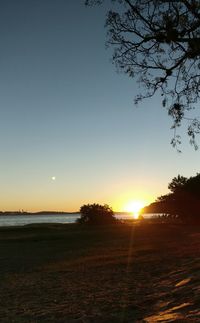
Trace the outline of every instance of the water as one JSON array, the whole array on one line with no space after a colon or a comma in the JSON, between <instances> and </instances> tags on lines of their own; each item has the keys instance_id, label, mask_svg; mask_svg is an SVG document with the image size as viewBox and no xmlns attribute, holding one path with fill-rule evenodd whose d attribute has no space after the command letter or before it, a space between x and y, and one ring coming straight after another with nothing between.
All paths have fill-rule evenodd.
<instances>
[{"instance_id":1,"label":"water","mask_svg":"<svg viewBox=\"0 0 200 323\"><path fill-rule=\"evenodd\" d=\"M80 213L75 213L73 214L58 214L38 215L1 215L0 218L0 227L7 226L23 226L28 224L49 223L64 223L62 224L71 223L75 223L78 218L80 217ZM118 214L115 216L119 219L131 219L133 218L129 215L125 214Z\"/></svg>"},{"instance_id":2,"label":"water","mask_svg":"<svg viewBox=\"0 0 200 323\"><path fill-rule=\"evenodd\" d=\"M75 223L76 219L80 217L80 215L78 214L49 214L47 215L10 215L0 216L0 227L3 226L23 226L29 224L48 223Z\"/></svg>"}]
</instances>

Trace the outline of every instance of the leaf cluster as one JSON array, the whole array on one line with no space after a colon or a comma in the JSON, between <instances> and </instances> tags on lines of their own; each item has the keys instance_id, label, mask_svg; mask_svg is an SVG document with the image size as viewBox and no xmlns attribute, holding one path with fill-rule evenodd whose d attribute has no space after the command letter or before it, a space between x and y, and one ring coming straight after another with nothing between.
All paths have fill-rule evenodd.
<instances>
[{"instance_id":1,"label":"leaf cluster","mask_svg":"<svg viewBox=\"0 0 200 323\"><path fill-rule=\"evenodd\" d=\"M142 86L142 92L137 95L135 99L136 104L146 98L150 98L158 91L162 97L162 104L168 111L169 116L173 119L172 127L174 134L171 144L175 147L181 143L181 138L176 133L177 128L181 126L183 120L186 120L187 126L187 133L190 139L190 143L196 148L195 135L200 132L200 123L198 117L194 117L193 112L200 97L200 0L113 0L113 9L110 9L107 14L106 25L108 37L107 40L107 45L113 47L113 61L119 71L123 71L131 77L135 77ZM104 0L87 0L85 4L89 5L102 4Z\"/></svg>"},{"instance_id":2,"label":"leaf cluster","mask_svg":"<svg viewBox=\"0 0 200 323\"><path fill-rule=\"evenodd\" d=\"M189 178L184 177L179 175L172 179L171 183L169 183L168 187L171 191L170 193L162 196L158 197L156 201L147 207L146 211L149 211L154 213L158 213L167 214L169 218L178 218L185 222L196 222L200 223L200 175L198 172L197 175Z\"/></svg>"}]
</instances>

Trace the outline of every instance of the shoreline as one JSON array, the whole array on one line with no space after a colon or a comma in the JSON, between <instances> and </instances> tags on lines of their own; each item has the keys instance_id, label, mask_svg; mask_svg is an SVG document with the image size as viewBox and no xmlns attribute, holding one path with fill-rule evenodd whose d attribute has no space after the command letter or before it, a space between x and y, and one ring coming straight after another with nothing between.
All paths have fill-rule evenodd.
<instances>
[{"instance_id":1,"label":"shoreline","mask_svg":"<svg viewBox=\"0 0 200 323\"><path fill-rule=\"evenodd\" d=\"M43 215L73 215L80 214L80 212L59 212L49 211L33 212L15 212L10 211L8 212L0 212L0 216L24 216L28 215L26 216Z\"/></svg>"},{"instance_id":2,"label":"shoreline","mask_svg":"<svg viewBox=\"0 0 200 323\"><path fill-rule=\"evenodd\" d=\"M74 212L68 212L60 211L62 212L56 211L48 211L30 212L12 211L0 211L0 216L5 216L9 215L13 216L17 216L24 215L22 216L29 215L63 215L72 215L81 214L80 211ZM119 215L131 215L131 212L114 212L114 214Z\"/></svg>"}]
</instances>

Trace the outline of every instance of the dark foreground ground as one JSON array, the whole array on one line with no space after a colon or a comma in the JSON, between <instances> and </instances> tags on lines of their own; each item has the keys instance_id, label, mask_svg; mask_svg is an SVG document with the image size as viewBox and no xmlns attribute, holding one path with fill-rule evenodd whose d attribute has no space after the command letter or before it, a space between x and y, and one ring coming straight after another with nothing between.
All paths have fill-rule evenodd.
<instances>
[{"instance_id":1,"label":"dark foreground ground","mask_svg":"<svg viewBox=\"0 0 200 323\"><path fill-rule=\"evenodd\" d=\"M35 322L75 322L79 323L130 322L200 322L200 227L163 224L145 224L143 225L121 225L114 227L86 228L76 225L47 225L29 226L21 228L0 229L0 322L18 322L22 323Z\"/></svg>"}]
</instances>

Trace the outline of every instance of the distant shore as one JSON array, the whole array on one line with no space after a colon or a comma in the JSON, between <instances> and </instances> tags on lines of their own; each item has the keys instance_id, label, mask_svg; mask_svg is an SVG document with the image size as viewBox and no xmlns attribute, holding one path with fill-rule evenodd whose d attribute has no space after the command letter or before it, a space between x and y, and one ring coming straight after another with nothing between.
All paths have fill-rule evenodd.
<instances>
[{"instance_id":1,"label":"distant shore","mask_svg":"<svg viewBox=\"0 0 200 323\"><path fill-rule=\"evenodd\" d=\"M27 216L34 215L63 215L71 215L75 214L76 215L81 213L78 211L73 212L57 211L40 211L36 212L18 211L0 211L0 216L4 216L8 215L17 216L24 215L22 216L29 215ZM128 212L113 212L117 215L129 215L132 213Z\"/></svg>"},{"instance_id":2,"label":"distant shore","mask_svg":"<svg viewBox=\"0 0 200 323\"><path fill-rule=\"evenodd\" d=\"M27 216L34 215L32 216L37 215L59 215L57 214L62 215L62 214L65 215L80 214L80 212L76 211L78 212L71 212L55 211L44 211L34 212L18 211L0 211L0 216L13 215L11 216L29 215Z\"/></svg>"}]
</instances>

